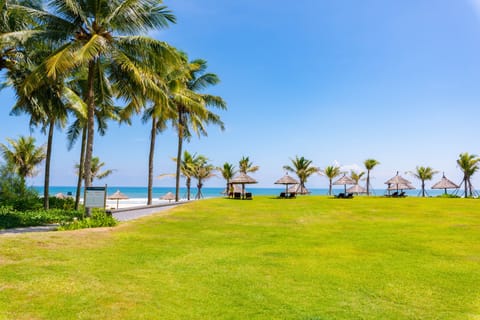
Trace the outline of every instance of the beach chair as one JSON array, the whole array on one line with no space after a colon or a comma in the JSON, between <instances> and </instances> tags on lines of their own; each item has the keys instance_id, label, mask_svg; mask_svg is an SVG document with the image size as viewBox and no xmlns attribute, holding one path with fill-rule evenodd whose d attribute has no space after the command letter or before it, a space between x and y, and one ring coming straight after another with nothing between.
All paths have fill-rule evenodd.
<instances>
[{"instance_id":1,"label":"beach chair","mask_svg":"<svg viewBox=\"0 0 480 320\"><path fill-rule=\"evenodd\" d=\"M391 197L398 197L399 195L399 193L397 191L393 193L392 192Z\"/></svg>"},{"instance_id":2,"label":"beach chair","mask_svg":"<svg viewBox=\"0 0 480 320\"><path fill-rule=\"evenodd\" d=\"M349 193L344 197L348 199L353 199L354 196L353 193Z\"/></svg>"},{"instance_id":3,"label":"beach chair","mask_svg":"<svg viewBox=\"0 0 480 320\"><path fill-rule=\"evenodd\" d=\"M285 192L281 192L279 196L279 198L286 198L286 193Z\"/></svg>"},{"instance_id":4,"label":"beach chair","mask_svg":"<svg viewBox=\"0 0 480 320\"><path fill-rule=\"evenodd\" d=\"M296 198L296 193L294 192L290 192L289 196L288 197L289 199Z\"/></svg>"},{"instance_id":5,"label":"beach chair","mask_svg":"<svg viewBox=\"0 0 480 320\"><path fill-rule=\"evenodd\" d=\"M397 196L400 197L406 197L406 193L407 192L403 191Z\"/></svg>"},{"instance_id":6,"label":"beach chair","mask_svg":"<svg viewBox=\"0 0 480 320\"><path fill-rule=\"evenodd\" d=\"M241 193L239 192L234 192L233 198L236 199L241 199Z\"/></svg>"},{"instance_id":7,"label":"beach chair","mask_svg":"<svg viewBox=\"0 0 480 320\"><path fill-rule=\"evenodd\" d=\"M252 197L252 193L251 192L247 192L245 195L245 199L248 200L252 200L253 198Z\"/></svg>"},{"instance_id":8,"label":"beach chair","mask_svg":"<svg viewBox=\"0 0 480 320\"><path fill-rule=\"evenodd\" d=\"M340 194L333 196L336 198L345 198L345 194L343 193L338 193Z\"/></svg>"}]
</instances>

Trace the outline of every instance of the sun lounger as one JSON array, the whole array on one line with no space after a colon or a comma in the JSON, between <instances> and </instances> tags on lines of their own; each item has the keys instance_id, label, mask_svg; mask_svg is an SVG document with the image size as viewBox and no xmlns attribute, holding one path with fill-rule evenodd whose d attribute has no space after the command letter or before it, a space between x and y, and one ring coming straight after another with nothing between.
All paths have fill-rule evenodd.
<instances>
[{"instance_id":1,"label":"sun lounger","mask_svg":"<svg viewBox=\"0 0 480 320\"><path fill-rule=\"evenodd\" d=\"M285 192L281 192L279 196L279 198L286 198L286 193Z\"/></svg>"},{"instance_id":2,"label":"sun lounger","mask_svg":"<svg viewBox=\"0 0 480 320\"><path fill-rule=\"evenodd\" d=\"M248 200L252 200L253 198L252 197L252 193L248 192L245 194L245 199Z\"/></svg>"},{"instance_id":3,"label":"sun lounger","mask_svg":"<svg viewBox=\"0 0 480 320\"><path fill-rule=\"evenodd\" d=\"M346 197L345 193L338 193L340 194L333 196L336 198L345 198Z\"/></svg>"},{"instance_id":4,"label":"sun lounger","mask_svg":"<svg viewBox=\"0 0 480 320\"><path fill-rule=\"evenodd\" d=\"M290 192L288 197L289 199L296 198L296 193L294 192Z\"/></svg>"},{"instance_id":5,"label":"sun lounger","mask_svg":"<svg viewBox=\"0 0 480 320\"><path fill-rule=\"evenodd\" d=\"M241 199L241 193L239 192L234 192L234 194L233 198L236 199Z\"/></svg>"}]
</instances>

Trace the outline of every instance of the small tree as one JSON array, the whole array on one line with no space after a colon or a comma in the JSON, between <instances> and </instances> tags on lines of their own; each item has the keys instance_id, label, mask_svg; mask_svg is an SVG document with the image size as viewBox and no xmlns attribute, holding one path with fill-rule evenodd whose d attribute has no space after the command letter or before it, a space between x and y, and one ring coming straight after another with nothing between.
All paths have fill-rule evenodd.
<instances>
[{"instance_id":1,"label":"small tree","mask_svg":"<svg viewBox=\"0 0 480 320\"><path fill-rule=\"evenodd\" d=\"M293 166L285 165L283 168L288 171L295 173L298 177L300 181L300 190L305 190L305 184L308 178L315 173L319 172L320 169L312 165L312 161L305 158L296 156L296 158L291 160Z\"/></svg>"},{"instance_id":2,"label":"small tree","mask_svg":"<svg viewBox=\"0 0 480 320\"><path fill-rule=\"evenodd\" d=\"M197 193L195 198L197 199L201 199L203 197L201 192L203 185L204 180L208 179L214 176L213 172L215 169L214 165L208 163L208 159L206 157L199 155L196 159L195 163L194 164L193 177L197 179Z\"/></svg>"},{"instance_id":3,"label":"small tree","mask_svg":"<svg viewBox=\"0 0 480 320\"><path fill-rule=\"evenodd\" d=\"M341 172L340 167L336 166L328 166L323 170L322 174L324 174L329 180L329 190L328 194L331 195L332 195L332 182L334 178L341 174Z\"/></svg>"},{"instance_id":4,"label":"small tree","mask_svg":"<svg viewBox=\"0 0 480 320\"><path fill-rule=\"evenodd\" d=\"M90 178L91 176L90 185L94 182L93 181L95 178L100 179L106 178L108 176L112 174L114 170L110 169L100 172L100 171L105 165L105 163L100 161L99 157L93 157L92 160L91 171ZM81 165L77 164L75 166L77 170L77 174L78 174L80 166Z\"/></svg>"},{"instance_id":5,"label":"small tree","mask_svg":"<svg viewBox=\"0 0 480 320\"><path fill-rule=\"evenodd\" d=\"M365 174L365 172L361 171L363 172L358 173L352 170L351 170L350 174L350 178L356 182L354 183L358 185L359 182Z\"/></svg>"},{"instance_id":6,"label":"small tree","mask_svg":"<svg viewBox=\"0 0 480 320\"><path fill-rule=\"evenodd\" d=\"M247 174L245 173L253 172L251 173L258 171L260 167L258 166L254 166L253 164L248 157L243 156L240 160L239 163L239 172Z\"/></svg>"},{"instance_id":7,"label":"small tree","mask_svg":"<svg viewBox=\"0 0 480 320\"><path fill-rule=\"evenodd\" d=\"M374 159L368 159L364 161L364 165L367 171L366 185L367 193L368 197L370 194L370 171L376 166L380 164L380 162Z\"/></svg>"},{"instance_id":8,"label":"small tree","mask_svg":"<svg viewBox=\"0 0 480 320\"><path fill-rule=\"evenodd\" d=\"M226 181L226 193L228 196L230 185L230 181L234 176L236 173L235 167L234 165L227 162L223 164L223 167L218 167L217 169L222 175L222 176Z\"/></svg>"},{"instance_id":9,"label":"small tree","mask_svg":"<svg viewBox=\"0 0 480 320\"><path fill-rule=\"evenodd\" d=\"M457 164L460 168L464 174L463 181L465 193L465 197L469 196L473 196L473 187L471 183L471 178L475 172L479 169L478 163L480 162L480 158L476 155L470 154L466 152L460 154L457 160Z\"/></svg>"},{"instance_id":10,"label":"small tree","mask_svg":"<svg viewBox=\"0 0 480 320\"><path fill-rule=\"evenodd\" d=\"M32 177L38 174L36 167L38 165L45 159L46 155L44 146L36 147L34 137L28 137L20 136L18 140L8 139L7 140L11 146L11 148L4 144L0 144L2 154L7 166L16 173L17 173L24 183L27 177Z\"/></svg>"},{"instance_id":11,"label":"small tree","mask_svg":"<svg viewBox=\"0 0 480 320\"><path fill-rule=\"evenodd\" d=\"M431 180L436 173L438 173L439 172L434 170L430 167L417 166L415 172L408 172L411 174L416 178L420 180L421 180L421 187L422 197L425 197L425 181L427 180Z\"/></svg>"}]
</instances>

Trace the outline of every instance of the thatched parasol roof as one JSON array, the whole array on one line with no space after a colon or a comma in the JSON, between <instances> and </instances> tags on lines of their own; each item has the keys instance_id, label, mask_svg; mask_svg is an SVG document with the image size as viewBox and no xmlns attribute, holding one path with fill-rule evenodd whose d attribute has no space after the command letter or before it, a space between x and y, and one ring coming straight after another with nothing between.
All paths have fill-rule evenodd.
<instances>
[{"instance_id":1,"label":"thatched parasol roof","mask_svg":"<svg viewBox=\"0 0 480 320\"><path fill-rule=\"evenodd\" d=\"M417 189L414 186L409 183L400 183L396 184L392 184L386 189L389 190L410 190Z\"/></svg>"},{"instance_id":2,"label":"thatched parasol roof","mask_svg":"<svg viewBox=\"0 0 480 320\"><path fill-rule=\"evenodd\" d=\"M125 199L129 199L129 197L122 193L118 190L116 192L106 198L113 200Z\"/></svg>"},{"instance_id":3,"label":"thatched parasol roof","mask_svg":"<svg viewBox=\"0 0 480 320\"><path fill-rule=\"evenodd\" d=\"M302 187L300 184L296 184L287 189L289 193L304 194L309 194L310 192L306 187Z\"/></svg>"},{"instance_id":4,"label":"thatched parasol roof","mask_svg":"<svg viewBox=\"0 0 480 320\"><path fill-rule=\"evenodd\" d=\"M296 184L300 183L298 181L287 174L286 175L279 179L275 182L273 183L276 184L287 184L285 185L292 184Z\"/></svg>"},{"instance_id":5,"label":"thatched parasol roof","mask_svg":"<svg viewBox=\"0 0 480 320\"><path fill-rule=\"evenodd\" d=\"M342 177L337 180L333 182L333 185L345 185L350 184L352 185L357 183L352 179L344 174Z\"/></svg>"},{"instance_id":6,"label":"thatched parasol roof","mask_svg":"<svg viewBox=\"0 0 480 320\"><path fill-rule=\"evenodd\" d=\"M258 183L256 180L244 173L240 173L239 175L231 180L230 179L230 184L253 184Z\"/></svg>"},{"instance_id":7,"label":"thatched parasol roof","mask_svg":"<svg viewBox=\"0 0 480 320\"><path fill-rule=\"evenodd\" d=\"M434 189L455 189L459 188L459 186L450 180L445 177L445 175L443 175L442 179L438 182L434 184L431 188Z\"/></svg>"},{"instance_id":8,"label":"thatched parasol roof","mask_svg":"<svg viewBox=\"0 0 480 320\"><path fill-rule=\"evenodd\" d=\"M113 200L117 200L117 208L118 210L119 200L129 199L129 197L122 193L118 190L116 192L106 198Z\"/></svg>"},{"instance_id":9,"label":"thatched parasol roof","mask_svg":"<svg viewBox=\"0 0 480 320\"><path fill-rule=\"evenodd\" d=\"M367 192L365 188L357 184L354 185L346 190L347 192L352 193L365 193Z\"/></svg>"},{"instance_id":10,"label":"thatched parasol roof","mask_svg":"<svg viewBox=\"0 0 480 320\"><path fill-rule=\"evenodd\" d=\"M407 185L411 183L410 181L406 179L399 175L399 173L397 170L397 174L393 177L385 182L385 184L391 185L392 184L398 185L400 184ZM399 187L398 189L400 189Z\"/></svg>"},{"instance_id":11,"label":"thatched parasol roof","mask_svg":"<svg viewBox=\"0 0 480 320\"><path fill-rule=\"evenodd\" d=\"M175 199L175 195L171 192L169 192L159 198L162 200L173 200Z\"/></svg>"}]
</instances>

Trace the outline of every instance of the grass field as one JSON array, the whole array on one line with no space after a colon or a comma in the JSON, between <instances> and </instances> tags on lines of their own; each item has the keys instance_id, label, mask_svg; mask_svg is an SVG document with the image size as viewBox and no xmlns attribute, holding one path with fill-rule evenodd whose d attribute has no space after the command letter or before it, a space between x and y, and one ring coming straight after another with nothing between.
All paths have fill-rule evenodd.
<instances>
[{"instance_id":1,"label":"grass field","mask_svg":"<svg viewBox=\"0 0 480 320\"><path fill-rule=\"evenodd\" d=\"M0 319L300 319L305 320L340 319L480 319L480 200L464 199L413 198L395 199L357 197L353 201L308 196L290 200L257 197L252 201L217 199L193 202L160 214L105 229L0 236Z\"/></svg>"}]
</instances>

